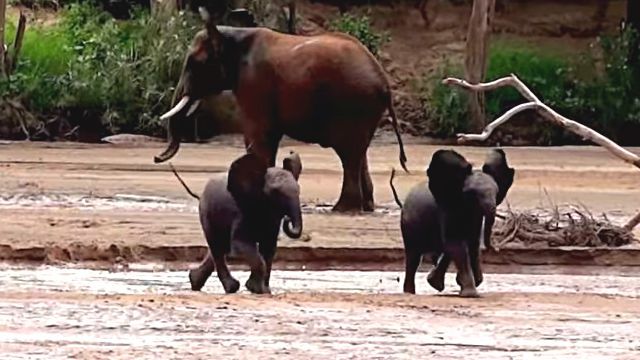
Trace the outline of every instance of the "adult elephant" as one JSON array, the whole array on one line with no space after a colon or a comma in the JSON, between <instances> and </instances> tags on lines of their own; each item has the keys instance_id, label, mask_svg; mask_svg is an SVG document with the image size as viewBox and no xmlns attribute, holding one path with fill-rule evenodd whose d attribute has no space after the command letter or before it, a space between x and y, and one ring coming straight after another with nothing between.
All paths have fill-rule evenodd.
<instances>
[{"instance_id":1,"label":"adult elephant","mask_svg":"<svg viewBox=\"0 0 640 360\"><path fill-rule=\"evenodd\" d=\"M252 151L266 161L269 166L274 166L279 143L284 134L301 141L334 149L342 162L343 180L341 195L333 211L374 211L373 186L368 170L367 149L385 111L388 111L400 148L400 162L406 172L406 159L393 107L390 86L382 68L375 58L358 40L345 34L333 33L307 37L284 34L262 28L245 28L216 26L205 9L200 9L206 28L196 35L186 58L178 87L181 95L173 108L160 118L169 120L168 129L169 145L163 153L155 157L155 163L167 161L177 153L187 120L192 116L201 98L227 90L232 90L239 106L246 146L252 145Z\"/></svg>"}]
</instances>

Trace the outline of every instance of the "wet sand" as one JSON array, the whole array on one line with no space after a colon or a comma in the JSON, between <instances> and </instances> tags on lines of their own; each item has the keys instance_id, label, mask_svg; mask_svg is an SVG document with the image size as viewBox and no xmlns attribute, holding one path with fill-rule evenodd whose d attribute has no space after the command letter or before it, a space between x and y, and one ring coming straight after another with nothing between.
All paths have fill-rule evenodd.
<instances>
[{"instance_id":1,"label":"wet sand","mask_svg":"<svg viewBox=\"0 0 640 360\"><path fill-rule=\"evenodd\" d=\"M5 268L0 274L0 356L13 359L79 359L181 358L304 359L409 359L417 357L500 359L568 359L576 356L632 360L640 349L640 341L636 335L640 329L640 276L487 275L481 299L463 299L453 296L456 287L453 276L448 276L446 295L435 295L427 286L422 273L417 284L421 295L399 295L398 272L274 272L274 296L257 296L248 294L222 295L217 281L211 281L201 293L187 291L185 272L134 272L122 273L54 268L17 269ZM247 278L246 272L234 272L242 282Z\"/></svg>"}]
</instances>

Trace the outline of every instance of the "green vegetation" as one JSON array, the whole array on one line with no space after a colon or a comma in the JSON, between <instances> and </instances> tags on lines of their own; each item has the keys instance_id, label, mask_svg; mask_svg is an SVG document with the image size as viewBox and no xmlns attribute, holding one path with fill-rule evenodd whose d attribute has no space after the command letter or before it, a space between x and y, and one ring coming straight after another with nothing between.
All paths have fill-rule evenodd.
<instances>
[{"instance_id":1,"label":"green vegetation","mask_svg":"<svg viewBox=\"0 0 640 360\"><path fill-rule=\"evenodd\" d=\"M345 13L330 22L329 27L331 30L348 34L356 38L371 51L374 55L378 56L381 47L390 40L390 36L386 32L378 33L372 27L369 17L365 16L355 16L348 13Z\"/></svg>"},{"instance_id":2,"label":"green vegetation","mask_svg":"<svg viewBox=\"0 0 640 360\"><path fill-rule=\"evenodd\" d=\"M513 73L517 74L544 102L562 114L592 127L617 141L629 143L634 141L628 133L640 131L640 100L638 96L638 85L633 83L630 69L627 63L631 33L628 29L615 36L600 38L596 44L601 50L602 58L596 61L593 56L586 54L571 59L539 49L510 43L496 42L491 49L487 79L492 80ZM445 76L461 76L462 72L460 68L447 64L439 71L438 75L427 80L423 95L427 115L430 119L432 131L439 136L451 136L466 129L468 118L465 92L442 85L438 82ZM525 101L515 89L505 88L487 93L486 100L487 118L493 119L515 105ZM538 135L547 138L538 140L542 143L552 143L561 140L562 131L545 124ZM595 71L601 67L603 71Z\"/></svg>"},{"instance_id":3,"label":"green vegetation","mask_svg":"<svg viewBox=\"0 0 640 360\"><path fill-rule=\"evenodd\" d=\"M62 12L62 19L58 24L45 27L30 27L26 33L22 53L16 70L11 79L0 84L0 90L5 98L19 98L28 109L44 118L63 112L74 112L76 119L69 119L77 125L98 120L107 132L134 131L149 133L161 132L158 115L168 108L179 75L186 51L194 34L200 27L200 22L193 16L185 13L152 17L138 10L130 21L118 21L90 4L72 4ZM13 37L14 28L9 27L9 39Z\"/></svg>"}]
</instances>

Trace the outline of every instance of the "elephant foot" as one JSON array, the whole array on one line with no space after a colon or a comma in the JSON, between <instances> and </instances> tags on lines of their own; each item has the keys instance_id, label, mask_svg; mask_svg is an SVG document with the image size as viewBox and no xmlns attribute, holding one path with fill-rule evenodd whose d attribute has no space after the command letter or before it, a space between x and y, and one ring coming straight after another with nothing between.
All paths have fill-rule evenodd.
<instances>
[{"instance_id":1,"label":"elephant foot","mask_svg":"<svg viewBox=\"0 0 640 360\"><path fill-rule=\"evenodd\" d=\"M460 297L467 298L478 298L479 296L479 294L475 288L464 288L460 290L459 295Z\"/></svg>"},{"instance_id":2,"label":"elephant foot","mask_svg":"<svg viewBox=\"0 0 640 360\"><path fill-rule=\"evenodd\" d=\"M430 285L435 289L440 292L444 291L445 286L444 281L445 275L434 270L430 271L427 277L427 280Z\"/></svg>"},{"instance_id":3,"label":"elephant foot","mask_svg":"<svg viewBox=\"0 0 640 360\"><path fill-rule=\"evenodd\" d=\"M365 200L362 206L362 210L365 212L373 212L375 209L374 201L372 200Z\"/></svg>"},{"instance_id":4,"label":"elephant foot","mask_svg":"<svg viewBox=\"0 0 640 360\"><path fill-rule=\"evenodd\" d=\"M346 200L342 198L333 206L332 211L335 212L361 212L362 210L362 205L360 201Z\"/></svg>"},{"instance_id":5,"label":"elephant foot","mask_svg":"<svg viewBox=\"0 0 640 360\"><path fill-rule=\"evenodd\" d=\"M221 281L226 294L230 294L235 293L239 290L240 286L240 282L232 277L227 278L229 279L221 280Z\"/></svg>"},{"instance_id":6,"label":"elephant foot","mask_svg":"<svg viewBox=\"0 0 640 360\"><path fill-rule=\"evenodd\" d=\"M415 294L415 284L413 283L409 283L405 281L403 288L403 292L409 294Z\"/></svg>"},{"instance_id":7,"label":"elephant foot","mask_svg":"<svg viewBox=\"0 0 640 360\"><path fill-rule=\"evenodd\" d=\"M260 294L270 294L271 292L270 288L266 285L264 281L256 279L257 278L251 277L250 277L245 284L245 286L251 293Z\"/></svg>"},{"instance_id":8,"label":"elephant foot","mask_svg":"<svg viewBox=\"0 0 640 360\"><path fill-rule=\"evenodd\" d=\"M200 291L205 284L208 278L208 276L203 276L202 272L197 269L191 269L188 274L190 283L191 285L191 289L194 291Z\"/></svg>"}]
</instances>

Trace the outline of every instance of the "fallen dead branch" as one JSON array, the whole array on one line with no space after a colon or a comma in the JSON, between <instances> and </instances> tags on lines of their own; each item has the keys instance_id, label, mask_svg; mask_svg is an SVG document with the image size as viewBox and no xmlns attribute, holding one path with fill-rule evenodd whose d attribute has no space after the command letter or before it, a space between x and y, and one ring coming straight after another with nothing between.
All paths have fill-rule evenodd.
<instances>
[{"instance_id":1,"label":"fallen dead branch","mask_svg":"<svg viewBox=\"0 0 640 360\"><path fill-rule=\"evenodd\" d=\"M553 247L566 246L589 247L617 247L630 244L637 241L631 231L624 227L613 224L603 215L597 219L586 207L572 206L562 209L556 206L549 210L542 209L519 212L508 209L502 221L497 222L494 231L493 240L495 248L514 247Z\"/></svg>"},{"instance_id":2,"label":"fallen dead branch","mask_svg":"<svg viewBox=\"0 0 640 360\"><path fill-rule=\"evenodd\" d=\"M615 156L630 164L640 168L640 157L637 155L621 147L610 139L588 127L565 117L559 114L541 101L514 73L509 76L491 82L485 83L472 84L464 80L455 78L448 78L443 80L443 84L457 86L475 92L488 91L507 86L512 86L529 102L521 104L511 109L494 121L487 125L481 134L458 134L458 142L463 143L469 141L486 141L496 128L510 120L515 115L526 110L536 110L547 120L560 126L580 136L585 140L589 140L605 148ZM631 230L640 223L640 214L638 214L625 225L625 228Z\"/></svg>"}]
</instances>

